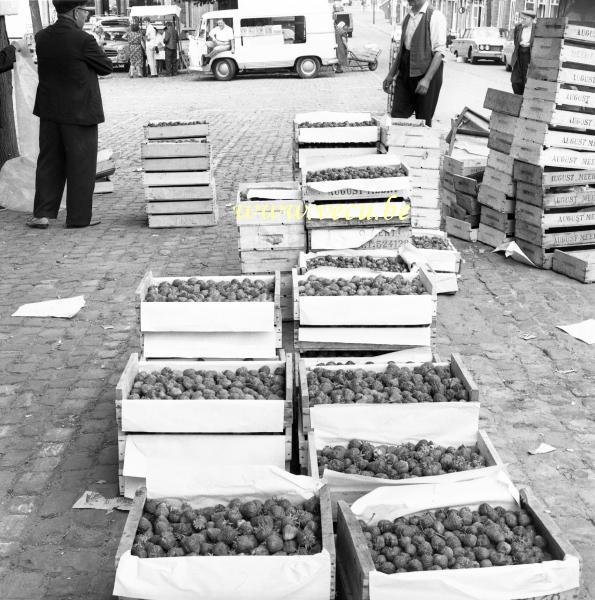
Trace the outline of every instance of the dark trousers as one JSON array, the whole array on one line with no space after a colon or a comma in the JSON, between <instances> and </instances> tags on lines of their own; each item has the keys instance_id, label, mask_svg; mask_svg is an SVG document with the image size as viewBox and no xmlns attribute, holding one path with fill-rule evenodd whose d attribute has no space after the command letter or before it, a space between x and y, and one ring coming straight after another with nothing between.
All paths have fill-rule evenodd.
<instances>
[{"instance_id":1,"label":"dark trousers","mask_svg":"<svg viewBox=\"0 0 595 600\"><path fill-rule=\"evenodd\" d=\"M523 95L525 86L527 79L528 68L531 60L531 55L530 48L519 47L517 55L517 59L512 70L511 80L513 92L518 95Z\"/></svg>"},{"instance_id":2,"label":"dark trousers","mask_svg":"<svg viewBox=\"0 0 595 600\"><path fill-rule=\"evenodd\" d=\"M166 71L168 75L177 75L177 49L173 49L165 48L165 57Z\"/></svg>"},{"instance_id":3,"label":"dark trousers","mask_svg":"<svg viewBox=\"0 0 595 600\"><path fill-rule=\"evenodd\" d=\"M397 77L395 83L391 116L394 118L408 118L415 114L416 119L424 119L427 125L431 126L438 100L442 84L443 76L443 64L441 64L431 81L426 95L415 94L415 90L422 77L409 77L409 52L404 49L399 68L399 72Z\"/></svg>"},{"instance_id":4,"label":"dark trousers","mask_svg":"<svg viewBox=\"0 0 595 600\"><path fill-rule=\"evenodd\" d=\"M92 212L92 204L97 162L98 134L98 125L86 126L63 124L41 119L39 138L40 151L37 162L36 177L36 188L34 202L34 216L38 218L44 217L53 219L57 218L64 188L67 181L67 206L66 225L85 226L91 222Z\"/></svg>"}]
</instances>

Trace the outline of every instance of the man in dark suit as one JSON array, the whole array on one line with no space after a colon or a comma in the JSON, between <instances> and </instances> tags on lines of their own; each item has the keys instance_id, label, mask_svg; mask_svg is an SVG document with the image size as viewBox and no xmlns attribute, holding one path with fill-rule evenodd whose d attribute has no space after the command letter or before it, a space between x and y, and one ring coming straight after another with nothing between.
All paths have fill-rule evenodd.
<instances>
[{"instance_id":1,"label":"man in dark suit","mask_svg":"<svg viewBox=\"0 0 595 600\"><path fill-rule=\"evenodd\" d=\"M164 37L166 72L168 76L173 76L177 75L177 67L178 59L177 55L178 39L178 33L174 27L172 22L167 22Z\"/></svg>"},{"instance_id":2,"label":"man in dark suit","mask_svg":"<svg viewBox=\"0 0 595 600\"><path fill-rule=\"evenodd\" d=\"M514 93L518 95L523 95L527 77L528 69L531 58L531 44L533 29L533 25L536 14L534 11L521 11L522 21L516 25L514 32L514 50L511 59L512 74L511 75L511 82Z\"/></svg>"},{"instance_id":3,"label":"man in dark suit","mask_svg":"<svg viewBox=\"0 0 595 600\"><path fill-rule=\"evenodd\" d=\"M98 123L105 121L97 76L112 73L112 64L94 38L82 30L87 14L82 0L52 0L58 16L58 21L36 34L39 82L33 114L40 118L40 150L37 166L33 217L27 222L28 227L47 228L49 219L57 217L65 184L67 183L67 205L66 228L79 228L97 224L92 218L92 201L95 179L98 144Z\"/></svg>"},{"instance_id":4,"label":"man in dark suit","mask_svg":"<svg viewBox=\"0 0 595 600\"><path fill-rule=\"evenodd\" d=\"M15 46L10 45L0 50L0 73L2 73L12 69L16 59L16 51Z\"/></svg>"}]
</instances>

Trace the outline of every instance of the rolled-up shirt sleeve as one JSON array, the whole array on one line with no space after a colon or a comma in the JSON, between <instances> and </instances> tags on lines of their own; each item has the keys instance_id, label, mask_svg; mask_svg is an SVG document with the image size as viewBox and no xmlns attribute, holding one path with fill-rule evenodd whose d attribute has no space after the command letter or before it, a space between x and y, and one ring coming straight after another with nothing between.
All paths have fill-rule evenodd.
<instances>
[{"instance_id":1,"label":"rolled-up shirt sleeve","mask_svg":"<svg viewBox=\"0 0 595 600\"><path fill-rule=\"evenodd\" d=\"M445 16L440 11L434 11L431 18L430 25L430 31L432 48L432 52L439 52L444 56L446 56L447 48L446 42L447 28Z\"/></svg>"}]
</instances>

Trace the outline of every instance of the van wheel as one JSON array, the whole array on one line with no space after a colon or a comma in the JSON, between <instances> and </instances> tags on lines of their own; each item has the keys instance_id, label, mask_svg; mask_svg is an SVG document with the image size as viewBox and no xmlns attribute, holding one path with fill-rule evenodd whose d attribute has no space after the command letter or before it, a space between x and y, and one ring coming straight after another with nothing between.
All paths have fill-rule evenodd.
<instances>
[{"instance_id":1,"label":"van wheel","mask_svg":"<svg viewBox=\"0 0 595 600\"><path fill-rule=\"evenodd\" d=\"M215 78L220 81L226 81L230 80L234 78L237 72L237 67L235 62L230 59L220 59L215 62L212 67L212 71Z\"/></svg>"},{"instance_id":2,"label":"van wheel","mask_svg":"<svg viewBox=\"0 0 595 600\"><path fill-rule=\"evenodd\" d=\"M370 71L375 71L378 67L378 61L376 60L373 61L368 63L368 67Z\"/></svg>"},{"instance_id":3,"label":"van wheel","mask_svg":"<svg viewBox=\"0 0 595 600\"><path fill-rule=\"evenodd\" d=\"M320 62L318 58L314 57L301 57L296 63L296 70L300 78L306 79L313 78L317 76L320 70Z\"/></svg>"},{"instance_id":4,"label":"van wheel","mask_svg":"<svg viewBox=\"0 0 595 600\"><path fill-rule=\"evenodd\" d=\"M477 58L473 56L472 48L469 48L468 53L468 62L470 62L472 64L477 64Z\"/></svg>"}]
</instances>

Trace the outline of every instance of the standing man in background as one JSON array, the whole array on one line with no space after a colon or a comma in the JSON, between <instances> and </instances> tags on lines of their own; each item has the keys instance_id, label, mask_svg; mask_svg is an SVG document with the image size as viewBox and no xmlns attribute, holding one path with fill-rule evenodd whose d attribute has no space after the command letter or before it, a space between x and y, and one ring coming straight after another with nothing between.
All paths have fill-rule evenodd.
<instances>
[{"instance_id":1,"label":"standing man in background","mask_svg":"<svg viewBox=\"0 0 595 600\"><path fill-rule=\"evenodd\" d=\"M514 32L514 50L511 59L512 72L511 75L511 82L514 93L518 95L523 95L527 79L528 68L531 60L531 48L534 20L537 14L533 11L521 11L522 18L520 23L516 25Z\"/></svg>"},{"instance_id":2,"label":"standing man in background","mask_svg":"<svg viewBox=\"0 0 595 600\"><path fill-rule=\"evenodd\" d=\"M389 72L383 83L383 88L386 93L390 92L391 83L395 82L391 117L396 118L410 118L414 112L417 119L424 119L427 125L431 126L442 84L443 74L443 60L446 53L446 19L442 13L432 8L427 0L408 0L410 11L403 21L400 48L395 61L391 65Z\"/></svg>"},{"instance_id":3,"label":"standing man in background","mask_svg":"<svg viewBox=\"0 0 595 600\"><path fill-rule=\"evenodd\" d=\"M0 50L0 73L3 73L12 69L14 64L16 60L16 51L15 46L9 45L4 48Z\"/></svg>"},{"instance_id":4,"label":"standing man in background","mask_svg":"<svg viewBox=\"0 0 595 600\"><path fill-rule=\"evenodd\" d=\"M177 75L177 65L178 59L177 54L178 38L178 34L176 30L173 26L172 22L167 22L164 36L165 56L165 62L166 72L168 76L173 76Z\"/></svg>"},{"instance_id":5,"label":"standing man in background","mask_svg":"<svg viewBox=\"0 0 595 600\"><path fill-rule=\"evenodd\" d=\"M149 17L145 17L144 21L145 23L145 49L150 75L152 77L158 77L155 53L159 50L157 48L157 32L155 28L152 24Z\"/></svg>"},{"instance_id":6,"label":"standing man in background","mask_svg":"<svg viewBox=\"0 0 595 600\"><path fill-rule=\"evenodd\" d=\"M104 122L104 117L98 76L112 73L112 64L92 35L82 31L87 15L84 0L52 0L59 17L55 23L37 33L36 38L39 82L33 113L40 118L39 142L40 150L37 163L33 217L26 223L29 227L47 229L50 219L57 218L65 185L67 183L67 205L66 228L79 228L95 225L100 221L92 222L92 202L95 183L98 143L98 123Z\"/></svg>"}]
</instances>

